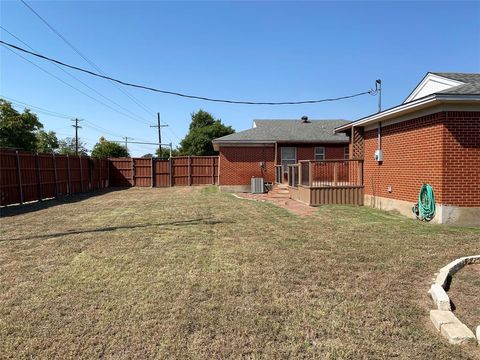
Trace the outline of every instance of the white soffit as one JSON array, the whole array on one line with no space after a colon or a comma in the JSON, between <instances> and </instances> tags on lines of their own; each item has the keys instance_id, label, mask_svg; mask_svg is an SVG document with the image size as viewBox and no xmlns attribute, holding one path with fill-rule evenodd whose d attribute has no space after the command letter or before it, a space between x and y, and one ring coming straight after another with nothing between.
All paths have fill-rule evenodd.
<instances>
[{"instance_id":1,"label":"white soffit","mask_svg":"<svg viewBox=\"0 0 480 360\"><path fill-rule=\"evenodd\" d=\"M465 84L462 82L446 78L432 73L428 73L416 88L412 92L403 103L407 103L426 96L460 85Z\"/></svg>"}]
</instances>

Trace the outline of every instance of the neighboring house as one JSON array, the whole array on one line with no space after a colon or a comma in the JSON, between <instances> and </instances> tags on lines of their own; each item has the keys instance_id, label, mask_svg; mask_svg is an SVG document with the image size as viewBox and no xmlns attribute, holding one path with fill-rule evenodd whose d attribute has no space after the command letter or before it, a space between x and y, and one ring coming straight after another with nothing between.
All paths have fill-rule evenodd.
<instances>
[{"instance_id":1,"label":"neighboring house","mask_svg":"<svg viewBox=\"0 0 480 360\"><path fill-rule=\"evenodd\" d=\"M266 182L275 182L275 165L283 165L283 174L286 175L287 165L296 163L301 160L349 159L349 138L344 134L334 132L335 128L348 123L344 120L309 120L304 116L301 120L254 120L252 128L213 140L214 149L219 151L220 163L219 184L223 190L232 191L249 191L251 177L263 177Z\"/></svg>"},{"instance_id":2,"label":"neighboring house","mask_svg":"<svg viewBox=\"0 0 480 360\"><path fill-rule=\"evenodd\" d=\"M423 182L433 185L437 204L435 222L471 225L480 225L480 74L446 73L428 73L402 104L337 128L335 133L348 135L351 139L350 152L352 157L364 158L364 204L388 210L396 210L405 215L412 217L412 205L417 202L419 190ZM377 161L374 157L377 150L383 152L383 161Z\"/></svg>"}]
</instances>

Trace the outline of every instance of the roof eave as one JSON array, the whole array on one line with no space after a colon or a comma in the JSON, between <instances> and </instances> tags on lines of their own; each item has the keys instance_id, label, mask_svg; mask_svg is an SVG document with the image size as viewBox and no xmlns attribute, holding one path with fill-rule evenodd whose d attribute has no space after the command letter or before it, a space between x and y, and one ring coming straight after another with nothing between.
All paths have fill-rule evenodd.
<instances>
[{"instance_id":1,"label":"roof eave","mask_svg":"<svg viewBox=\"0 0 480 360\"><path fill-rule=\"evenodd\" d=\"M364 126L382 121L422 109L427 108L439 103L464 102L469 102L473 101L476 102L480 101L480 95L464 95L442 94L436 93L438 94L432 94L420 99L393 107L382 112L365 117L351 123L338 127L334 131L337 133L343 132L348 130L355 126Z\"/></svg>"}]
</instances>

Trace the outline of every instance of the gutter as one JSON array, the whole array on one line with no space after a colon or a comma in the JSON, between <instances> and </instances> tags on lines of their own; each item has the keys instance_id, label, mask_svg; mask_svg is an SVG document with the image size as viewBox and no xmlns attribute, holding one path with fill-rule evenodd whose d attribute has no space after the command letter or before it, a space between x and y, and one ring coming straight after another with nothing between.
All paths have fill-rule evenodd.
<instances>
[{"instance_id":1,"label":"gutter","mask_svg":"<svg viewBox=\"0 0 480 360\"><path fill-rule=\"evenodd\" d=\"M364 126L382 121L415 111L432 106L438 103L465 102L480 102L480 95L460 95L438 94L432 94L425 97L409 103L399 105L376 114L365 117L345 125L335 128L333 132L338 133L348 130L354 126Z\"/></svg>"}]
</instances>

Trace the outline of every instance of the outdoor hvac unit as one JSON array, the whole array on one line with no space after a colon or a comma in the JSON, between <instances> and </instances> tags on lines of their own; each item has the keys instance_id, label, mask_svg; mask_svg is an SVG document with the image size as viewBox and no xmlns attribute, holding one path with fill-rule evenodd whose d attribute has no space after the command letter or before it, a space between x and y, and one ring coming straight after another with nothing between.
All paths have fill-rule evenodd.
<instances>
[{"instance_id":1,"label":"outdoor hvac unit","mask_svg":"<svg viewBox=\"0 0 480 360\"><path fill-rule=\"evenodd\" d=\"M262 178L258 178L252 177L251 180L251 193L254 194L259 194L264 193L264 179Z\"/></svg>"}]
</instances>

